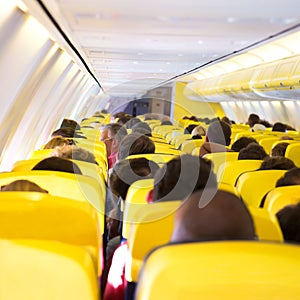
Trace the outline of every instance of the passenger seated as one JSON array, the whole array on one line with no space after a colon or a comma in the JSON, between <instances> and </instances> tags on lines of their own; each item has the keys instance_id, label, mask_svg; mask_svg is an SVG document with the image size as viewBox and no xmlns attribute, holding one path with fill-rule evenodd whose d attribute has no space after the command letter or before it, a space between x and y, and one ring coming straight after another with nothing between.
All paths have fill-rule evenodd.
<instances>
[{"instance_id":1,"label":"passenger seated","mask_svg":"<svg viewBox=\"0 0 300 300\"><path fill-rule=\"evenodd\" d=\"M75 130L80 130L80 125L74 120L65 118L62 122L60 128L71 128Z\"/></svg>"},{"instance_id":2,"label":"passenger seated","mask_svg":"<svg viewBox=\"0 0 300 300\"><path fill-rule=\"evenodd\" d=\"M155 145L153 141L148 137L144 135L135 133L127 135L125 138L124 137L120 143L118 151L118 159L120 160L124 159L130 155L138 154L142 154L155 153Z\"/></svg>"},{"instance_id":3,"label":"passenger seated","mask_svg":"<svg viewBox=\"0 0 300 300\"><path fill-rule=\"evenodd\" d=\"M132 118L128 121L127 121L125 125L126 129L132 129L132 128L134 125L142 122L139 118L135 117Z\"/></svg>"},{"instance_id":4,"label":"passenger seated","mask_svg":"<svg viewBox=\"0 0 300 300\"><path fill-rule=\"evenodd\" d=\"M48 193L48 191L43 189L38 185L28 180L17 180L5 185L1 186L1 192L14 191L24 191L33 192Z\"/></svg>"},{"instance_id":5,"label":"passenger seated","mask_svg":"<svg viewBox=\"0 0 300 300\"><path fill-rule=\"evenodd\" d=\"M280 178L278 180L276 183L276 187L285 186L296 185L300 185L300 168L294 168L289 170Z\"/></svg>"},{"instance_id":6,"label":"passenger seated","mask_svg":"<svg viewBox=\"0 0 300 300\"><path fill-rule=\"evenodd\" d=\"M258 143L255 138L249 137L242 137L237 140L231 145L231 150L236 152L240 152L240 150L246 147L251 143L255 143L258 144Z\"/></svg>"},{"instance_id":7,"label":"passenger seated","mask_svg":"<svg viewBox=\"0 0 300 300\"><path fill-rule=\"evenodd\" d=\"M230 145L231 128L227 123L220 121L213 121L209 126L206 135L206 142L201 146L200 151L200 157L204 156L205 154L217 152L222 152L231 151L225 147Z\"/></svg>"},{"instance_id":8,"label":"passenger seated","mask_svg":"<svg viewBox=\"0 0 300 300\"><path fill-rule=\"evenodd\" d=\"M238 156L238 160L249 159L258 160L262 160L269 156L268 155L265 151L263 147L256 143L250 143L250 144L241 150L240 151Z\"/></svg>"},{"instance_id":9,"label":"passenger seated","mask_svg":"<svg viewBox=\"0 0 300 300\"><path fill-rule=\"evenodd\" d=\"M272 148L271 152L271 156L273 157L277 156L281 156L284 157L285 155L286 150L289 145L289 143L281 142L283 143L279 143L274 147Z\"/></svg>"},{"instance_id":10,"label":"passenger seated","mask_svg":"<svg viewBox=\"0 0 300 300\"><path fill-rule=\"evenodd\" d=\"M152 202L165 201L182 200L195 191L206 188L216 188L217 186L216 176L213 172L213 167L210 160L187 154L176 157L168 162L156 172L154 179L154 187L153 191L149 193L147 201Z\"/></svg>"},{"instance_id":11,"label":"passenger seated","mask_svg":"<svg viewBox=\"0 0 300 300\"><path fill-rule=\"evenodd\" d=\"M141 122L136 124L132 127L132 133L136 133L145 135L151 137L152 135L152 131L149 125L145 122Z\"/></svg>"},{"instance_id":12,"label":"passenger seated","mask_svg":"<svg viewBox=\"0 0 300 300\"><path fill-rule=\"evenodd\" d=\"M280 156L277 156L273 157L266 157L263 161L259 169L257 170L289 170L296 167L293 161L285 157Z\"/></svg>"},{"instance_id":13,"label":"passenger seated","mask_svg":"<svg viewBox=\"0 0 300 300\"><path fill-rule=\"evenodd\" d=\"M54 137L44 145L43 149L54 149L56 147L61 146L70 145L72 144L72 140L67 139L60 136L56 136Z\"/></svg>"},{"instance_id":14,"label":"passenger seated","mask_svg":"<svg viewBox=\"0 0 300 300\"><path fill-rule=\"evenodd\" d=\"M202 136L203 138L206 134L206 131L204 127L200 125L197 126L193 129L191 133L192 137L192 139L202 139Z\"/></svg>"},{"instance_id":15,"label":"passenger seated","mask_svg":"<svg viewBox=\"0 0 300 300\"><path fill-rule=\"evenodd\" d=\"M272 131L279 132L286 132L287 128L288 127L284 124L279 122L278 122L274 123L274 124L272 128Z\"/></svg>"},{"instance_id":16,"label":"passenger seated","mask_svg":"<svg viewBox=\"0 0 300 300\"><path fill-rule=\"evenodd\" d=\"M198 127L197 126L196 124L192 124L188 125L185 129L184 127L184 134L191 134L194 128Z\"/></svg>"},{"instance_id":17,"label":"passenger seated","mask_svg":"<svg viewBox=\"0 0 300 300\"><path fill-rule=\"evenodd\" d=\"M213 190L211 194L204 190L194 192L194 193L188 197L175 213L175 223L171 241L172 242L204 241L223 240L255 240L255 232L253 220L247 208L241 199L230 193L219 190Z\"/></svg>"},{"instance_id":18,"label":"passenger seated","mask_svg":"<svg viewBox=\"0 0 300 300\"><path fill-rule=\"evenodd\" d=\"M231 120L226 116L225 116L221 118L221 121L226 123L231 126L232 124Z\"/></svg>"},{"instance_id":19,"label":"passenger seated","mask_svg":"<svg viewBox=\"0 0 300 300\"><path fill-rule=\"evenodd\" d=\"M253 113L249 114L247 123L252 129L255 124L259 124L260 122L260 117L256 114Z\"/></svg>"},{"instance_id":20,"label":"passenger seated","mask_svg":"<svg viewBox=\"0 0 300 300\"><path fill-rule=\"evenodd\" d=\"M77 174L82 174L81 170L80 169L77 164L67 159L65 159L58 157L50 157L42 160L33 167L32 170L41 170L56 171L72 173Z\"/></svg>"},{"instance_id":21,"label":"passenger seated","mask_svg":"<svg viewBox=\"0 0 300 300\"><path fill-rule=\"evenodd\" d=\"M300 243L300 201L298 204L294 205L289 205L283 208L279 211L277 212L276 216L279 222L283 235L285 241L294 243L292 242Z\"/></svg>"},{"instance_id":22,"label":"passenger seated","mask_svg":"<svg viewBox=\"0 0 300 300\"><path fill-rule=\"evenodd\" d=\"M105 143L106 147L107 156L110 156L111 154L111 150L113 139L113 137L117 134L118 130L122 127L121 125L116 123L111 123L113 124L106 124L103 128L101 132L100 139L102 141Z\"/></svg>"},{"instance_id":23,"label":"passenger seated","mask_svg":"<svg viewBox=\"0 0 300 300\"><path fill-rule=\"evenodd\" d=\"M76 146L70 145L65 146L56 147L52 154L52 156L54 156L66 159L71 159L75 160L84 161L92 163L97 164L95 157L92 153L85 149Z\"/></svg>"}]
</instances>

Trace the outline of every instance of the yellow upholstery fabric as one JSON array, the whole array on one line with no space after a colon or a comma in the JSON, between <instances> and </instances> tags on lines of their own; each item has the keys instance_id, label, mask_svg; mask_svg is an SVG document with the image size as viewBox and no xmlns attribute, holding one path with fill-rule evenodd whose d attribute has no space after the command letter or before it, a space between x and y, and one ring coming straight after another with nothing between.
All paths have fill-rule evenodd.
<instances>
[{"instance_id":1,"label":"yellow upholstery fabric","mask_svg":"<svg viewBox=\"0 0 300 300\"><path fill-rule=\"evenodd\" d=\"M285 153L285 157L289 158L290 159L294 162L297 167L300 167L300 143L291 143L287 148Z\"/></svg>"},{"instance_id":2,"label":"yellow upholstery fabric","mask_svg":"<svg viewBox=\"0 0 300 300\"><path fill-rule=\"evenodd\" d=\"M204 155L204 158L208 159L212 161L214 165L214 173L217 174L220 166L225 163L230 162L228 161L233 161L237 160L238 156L238 152L218 152L216 153L211 153Z\"/></svg>"},{"instance_id":3,"label":"yellow upholstery fabric","mask_svg":"<svg viewBox=\"0 0 300 300\"><path fill-rule=\"evenodd\" d=\"M268 210L271 213L275 215L278 211L287 205L295 204L299 202L300 202L300 186L298 185L294 185L292 186L288 186L278 187L270 191L267 196L264 205L264 209Z\"/></svg>"},{"instance_id":4,"label":"yellow upholstery fabric","mask_svg":"<svg viewBox=\"0 0 300 300\"><path fill-rule=\"evenodd\" d=\"M202 139L189 140L184 141L181 145L181 151L188 154L192 154L192 152L195 148L200 147L204 142L205 141L204 138Z\"/></svg>"},{"instance_id":5,"label":"yellow upholstery fabric","mask_svg":"<svg viewBox=\"0 0 300 300\"><path fill-rule=\"evenodd\" d=\"M234 187L239 176L243 173L248 171L257 170L260 166L262 162L262 160L237 160L233 161L228 161L220 166L218 170L217 177L218 182L220 182L228 184Z\"/></svg>"},{"instance_id":6,"label":"yellow upholstery fabric","mask_svg":"<svg viewBox=\"0 0 300 300\"><path fill-rule=\"evenodd\" d=\"M225 299L235 300L270 299L281 299L290 300L299 299L300 291L299 279L300 273L300 247L295 245L254 241L231 241L227 242L207 242L176 244L162 247L151 253L144 264L139 279L135 298L139 300L170 299L187 299L191 300L198 299L216 300Z\"/></svg>"},{"instance_id":7,"label":"yellow upholstery fabric","mask_svg":"<svg viewBox=\"0 0 300 300\"><path fill-rule=\"evenodd\" d=\"M260 171L252 171L244 173L239 177L237 182L236 187L244 202L248 205L258 208L263 198L269 191L275 187L277 180L287 171L283 170L262 170Z\"/></svg>"},{"instance_id":8,"label":"yellow upholstery fabric","mask_svg":"<svg viewBox=\"0 0 300 300\"><path fill-rule=\"evenodd\" d=\"M174 225L174 214L176 210L180 205L182 201L168 201L166 202L162 202L140 205L135 211L134 218L135 222L131 224L127 241L129 250L128 256L126 261L125 276L126 280L132 282L136 282L144 258L149 251L155 247L169 242L171 237Z\"/></svg>"},{"instance_id":9,"label":"yellow upholstery fabric","mask_svg":"<svg viewBox=\"0 0 300 300\"><path fill-rule=\"evenodd\" d=\"M0 240L0 273L1 285L0 300L15 300L19 299L32 300L40 299L47 300L83 300L95 300L99 299L99 293L97 285L97 278L92 260L87 251L80 247L53 241L19 240Z\"/></svg>"},{"instance_id":10,"label":"yellow upholstery fabric","mask_svg":"<svg viewBox=\"0 0 300 300\"><path fill-rule=\"evenodd\" d=\"M272 147L274 143L275 142L279 140L279 137L267 137L265 138L260 140L259 143L264 149L268 155L269 153L270 155Z\"/></svg>"}]
</instances>

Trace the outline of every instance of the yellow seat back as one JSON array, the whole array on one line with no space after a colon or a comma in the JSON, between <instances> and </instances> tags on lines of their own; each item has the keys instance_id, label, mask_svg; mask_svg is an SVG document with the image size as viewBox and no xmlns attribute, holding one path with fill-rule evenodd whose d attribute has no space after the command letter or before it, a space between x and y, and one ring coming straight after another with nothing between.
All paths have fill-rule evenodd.
<instances>
[{"instance_id":1,"label":"yellow seat back","mask_svg":"<svg viewBox=\"0 0 300 300\"><path fill-rule=\"evenodd\" d=\"M300 286L298 280L300 273L300 247L295 245L254 241L228 241L224 242L207 242L175 244L161 247L152 252L145 261L139 278L136 293L136 300L145 299L149 300L160 299L187 299L191 300L198 299L216 300L223 299L239 300L262 299L267 300L280 299L291 300L298 299L300 294Z\"/></svg>"},{"instance_id":2,"label":"yellow seat back","mask_svg":"<svg viewBox=\"0 0 300 300\"><path fill-rule=\"evenodd\" d=\"M200 156L200 148L202 147L197 147L193 149L191 154L194 156Z\"/></svg>"},{"instance_id":3,"label":"yellow seat back","mask_svg":"<svg viewBox=\"0 0 300 300\"><path fill-rule=\"evenodd\" d=\"M272 147L274 143L275 142L279 140L279 137L273 137L269 136L265 138L264 138L259 141L259 144L263 147L267 154L270 154L271 152Z\"/></svg>"},{"instance_id":4,"label":"yellow seat back","mask_svg":"<svg viewBox=\"0 0 300 300\"><path fill-rule=\"evenodd\" d=\"M171 237L174 226L174 215L176 210L182 202L180 201L168 201L166 202L161 202L141 205L135 210L135 214L134 216L135 222L131 224L127 241L129 250L128 257L126 262L125 275L126 280L130 282L136 282L138 278L138 274L142 265L143 260L148 252L155 247L169 242Z\"/></svg>"},{"instance_id":5,"label":"yellow seat back","mask_svg":"<svg viewBox=\"0 0 300 300\"><path fill-rule=\"evenodd\" d=\"M239 152L217 152L217 153L213 153L205 154L203 157L212 161L214 165L214 173L217 174L220 166L225 163L230 162L228 161L233 161L237 160Z\"/></svg>"},{"instance_id":6,"label":"yellow seat back","mask_svg":"<svg viewBox=\"0 0 300 300\"><path fill-rule=\"evenodd\" d=\"M130 225L135 222L136 210L140 208L141 205L147 204L146 197L149 191L153 190L154 179L142 179L144 180L139 180L133 183L129 188L126 197L126 199L123 210L123 221L122 236L127 239L129 234Z\"/></svg>"},{"instance_id":7,"label":"yellow seat back","mask_svg":"<svg viewBox=\"0 0 300 300\"><path fill-rule=\"evenodd\" d=\"M255 228L256 234L259 240L266 241L274 241L281 242L284 240L280 226L276 217L265 209L252 207L248 207L249 210L253 219Z\"/></svg>"},{"instance_id":8,"label":"yellow seat back","mask_svg":"<svg viewBox=\"0 0 300 300\"><path fill-rule=\"evenodd\" d=\"M89 202L97 211L99 215L100 228L102 233L104 229L104 209L106 193L105 186L100 184L97 180L86 176L62 172L48 171L26 171L22 172L16 172L0 173L0 186L8 184L16 180L30 180L49 192L50 195L73 199L79 201Z\"/></svg>"},{"instance_id":9,"label":"yellow seat back","mask_svg":"<svg viewBox=\"0 0 300 300\"><path fill-rule=\"evenodd\" d=\"M278 187L270 191L267 196L264 205L264 209L268 210L271 214L275 215L279 210L288 205L295 204L297 204L300 200L300 186L298 185L294 185L292 186L288 186Z\"/></svg>"},{"instance_id":10,"label":"yellow seat back","mask_svg":"<svg viewBox=\"0 0 300 300\"><path fill-rule=\"evenodd\" d=\"M262 162L262 160L236 160L234 161L228 161L222 164L221 165L218 170L217 177L218 182L220 182L231 185L231 186L235 186L237 180L239 176L243 173L248 171L257 170L260 166Z\"/></svg>"},{"instance_id":11,"label":"yellow seat back","mask_svg":"<svg viewBox=\"0 0 300 300\"><path fill-rule=\"evenodd\" d=\"M92 260L89 254L83 248L54 241L16 240L0 240L0 271L1 285L0 300L32 299L57 300L80 300L84 299L91 300L97 300L99 293L97 285L97 278Z\"/></svg>"},{"instance_id":12,"label":"yellow seat back","mask_svg":"<svg viewBox=\"0 0 300 300\"><path fill-rule=\"evenodd\" d=\"M145 158L149 160L151 160L157 163L158 164L163 164L169 161L175 157L175 155L173 154L167 153L163 154L156 153L152 154L137 154L131 155L126 157L126 159L140 158Z\"/></svg>"},{"instance_id":13,"label":"yellow seat back","mask_svg":"<svg viewBox=\"0 0 300 300\"><path fill-rule=\"evenodd\" d=\"M294 162L297 167L300 167L300 143L291 143L287 148L285 153L285 157L289 158L290 159Z\"/></svg>"},{"instance_id":14,"label":"yellow seat back","mask_svg":"<svg viewBox=\"0 0 300 300\"><path fill-rule=\"evenodd\" d=\"M85 202L74 201L67 198L52 196L49 194L34 192L0 192L0 238L4 239L25 238L61 241L62 242L86 247L91 253L95 261L99 275L102 268L100 260L101 244L98 217L95 209L89 203Z\"/></svg>"},{"instance_id":15,"label":"yellow seat back","mask_svg":"<svg viewBox=\"0 0 300 300\"><path fill-rule=\"evenodd\" d=\"M28 158L29 159L38 159L42 160L42 159L50 157L54 150L55 149L39 149L41 150L36 150L32 151Z\"/></svg>"},{"instance_id":16,"label":"yellow seat back","mask_svg":"<svg viewBox=\"0 0 300 300\"><path fill-rule=\"evenodd\" d=\"M155 153L160 154L165 154L180 155L181 153L182 152L178 150L171 146L171 145L159 143L155 143Z\"/></svg>"},{"instance_id":17,"label":"yellow seat back","mask_svg":"<svg viewBox=\"0 0 300 300\"><path fill-rule=\"evenodd\" d=\"M176 135L171 141L171 144L174 145L175 148L178 149L184 141L192 138L192 135L190 134L180 134Z\"/></svg>"},{"instance_id":18,"label":"yellow seat back","mask_svg":"<svg viewBox=\"0 0 300 300\"><path fill-rule=\"evenodd\" d=\"M181 150L183 153L192 154L192 152L195 148L199 147L203 144L205 140L203 139L195 139L193 140L188 140L184 141L181 145Z\"/></svg>"},{"instance_id":19,"label":"yellow seat back","mask_svg":"<svg viewBox=\"0 0 300 300\"><path fill-rule=\"evenodd\" d=\"M239 177L237 182L236 187L243 200L248 206L259 207L263 198L269 191L275 187L277 180L287 171L283 170L261 170L259 171L252 171L244 173Z\"/></svg>"}]
</instances>

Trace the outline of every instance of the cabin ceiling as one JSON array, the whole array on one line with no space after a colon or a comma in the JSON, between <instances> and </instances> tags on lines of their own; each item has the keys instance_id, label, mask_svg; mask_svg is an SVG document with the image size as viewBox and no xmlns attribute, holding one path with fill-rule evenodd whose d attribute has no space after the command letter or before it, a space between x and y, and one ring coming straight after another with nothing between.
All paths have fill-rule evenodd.
<instances>
[{"instance_id":1,"label":"cabin ceiling","mask_svg":"<svg viewBox=\"0 0 300 300\"><path fill-rule=\"evenodd\" d=\"M78 50L100 83L105 93L109 95L129 97L142 95L148 90L172 78L239 50L263 39L294 26L300 22L300 0L254 0L250 1L232 0L187 0L183 1L173 0L108 0L43 0L44 4Z\"/></svg>"}]
</instances>

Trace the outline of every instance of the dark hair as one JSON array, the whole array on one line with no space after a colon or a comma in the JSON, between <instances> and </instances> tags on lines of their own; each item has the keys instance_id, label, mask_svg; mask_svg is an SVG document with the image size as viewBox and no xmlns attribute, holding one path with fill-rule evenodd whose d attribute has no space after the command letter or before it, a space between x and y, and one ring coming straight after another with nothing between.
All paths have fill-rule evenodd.
<instances>
[{"instance_id":1,"label":"dark hair","mask_svg":"<svg viewBox=\"0 0 300 300\"><path fill-rule=\"evenodd\" d=\"M197 124L191 124L187 126L184 130L184 134L191 134L194 128L198 126Z\"/></svg>"},{"instance_id":2,"label":"dark hair","mask_svg":"<svg viewBox=\"0 0 300 300\"><path fill-rule=\"evenodd\" d=\"M250 143L249 145L241 150L240 151L238 156L238 160L249 159L257 160L261 160L265 159L268 155L265 151L263 147L256 143Z\"/></svg>"},{"instance_id":3,"label":"dark hair","mask_svg":"<svg viewBox=\"0 0 300 300\"><path fill-rule=\"evenodd\" d=\"M255 124L260 123L260 118L257 114L251 113L248 117L248 123L250 127L253 127Z\"/></svg>"},{"instance_id":4,"label":"dark hair","mask_svg":"<svg viewBox=\"0 0 300 300\"><path fill-rule=\"evenodd\" d=\"M260 170L288 170L293 168L296 167L293 161L285 157L277 156L273 157L266 157L262 163L259 169Z\"/></svg>"},{"instance_id":5,"label":"dark hair","mask_svg":"<svg viewBox=\"0 0 300 300\"><path fill-rule=\"evenodd\" d=\"M222 121L213 121L209 126L207 132L207 137L209 142L220 144L227 146L230 144L231 131L231 127L226 123Z\"/></svg>"},{"instance_id":6,"label":"dark hair","mask_svg":"<svg viewBox=\"0 0 300 300\"><path fill-rule=\"evenodd\" d=\"M127 116L123 116L118 119L117 123L123 125L125 125L128 121L132 119L133 117L129 115L125 115Z\"/></svg>"},{"instance_id":7,"label":"dark hair","mask_svg":"<svg viewBox=\"0 0 300 300\"><path fill-rule=\"evenodd\" d=\"M232 144L231 149L232 150L236 152L238 152L242 149L249 145L250 143L254 143L258 144L258 143L254 138L250 137L241 137Z\"/></svg>"},{"instance_id":8,"label":"dark hair","mask_svg":"<svg viewBox=\"0 0 300 300\"><path fill-rule=\"evenodd\" d=\"M300 168L294 168L289 170L280 178L278 180L276 183L276 187L285 186L296 185L300 185Z\"/></svg>"},{"instance_id":9,"label":"dark hair","mask_svg":"<svg viewBox=\"0 0 300 300\"><path fill-rule=\"evenodd\" d=\"M151 129L151 127L145 122L140 122L136 124L132 127L132 133L136 133L143 134L148 136L152 136Z\"/></svg>"},{"instance_id":10,"label":"dark hair","mask_svg":"<svg viewBox=\"0 0 300 300\"><path fill-rule=\"evenodd\" d=\"M134 125L142 122L139 118L135 117L132 118L126 122L125 126L127 129L131 129Z\"/></svg>"},{"instance_id":11,"label":"dark hair","mask_svg":"<svg viewBox=\"0 0 300 300\"><path fill-rule=\"evenodd\" d=\"M66 128L60 128L52 132L51 137L60 136L67 138L71 138L75 137L75 130L73 128L69 127L64 127Z\"/></svg>"},{"instance_id":12,"label":"dark hair","mask_svg":"<svg viewBox=\"0 0 300 300\"><path fill-rule=\"evenodd\" d=\"M49 191L45 190L35 183L28 180L16 180L12 182L3 186L1 186L1 192L14 191L22 191L48 193L48 192Z\"/></svg>"},{"instance_id":13,"label":"dark hair","mask_svg":"<svg viewBox=\"0 0 300 300\"><path fill-rule=\"evenodd\" d=\"M221 118L221 122L222 121L226 123L231 126L232 124L232 123L228 117L226 116L225 116Z\"/></svg>"},{"instance_id":14,"label":"dark hair","mask_svg":"<svg viewBox=\"0 0 300 300\"><path fill-rule=\"evenodd\" d=\"M271 156L283 156L284 158L286 150L289 145L289 143L283 142L282 143L278 143L277 145L272 148L271 152Z\"/></svg>"},{"instance_id":15,"label":"dark hair","mask_svg":"<svg viewBox=\"0 0 300 300\"><path fill-rule=\"evenodd\" d=\"M193 192L204 188L205 187L217 187L216 177L213 171L213 167L211 161L197 156L187 154L175 158L166 163L161 169L159 169L155 175L154 182L153 201L156 201L183 200Z\"/></svg>"},{"instance_id":16,"label":"dark hair","mask_svg":"<svg viewBox=\"0 0 300 300\"><path fill-rule=\"evenodd\" d=\"M132 133L134 134L130 134L123 138L119 145L118 156L119 159L125 159L127 156L137 154L143 154L154 153L155 151L155 145L153 141L148 137L137 133Z\"/></svg>"},{"instance_id":17,"label":"dark hair","mask_svg":"<svg viewBox=\"0 0 300 300\"><path fill-rule=\"evenodd\" d=\"M275 214L279 222L284 238L285 241L290 242L300 242L300 201L298 204L294 205L290 205L286 206Z\"/></svg>"},{"instance_id":18,"label":"dark hair","mask_svg":"<svg viewBox=\"0 0 300 300\"><path fill-rule=\"evenodd\" d=\"M163 120L161 123L161 125L173 125L173 123L169 120Z\"/></svg>"},{"instance_id":19,"label":"dark hair","mask_svg":"<svg viewBox=\"0 0 300 300\"><path fill-rule=\"evenodd\" d=\"M74 120L70 119L63 119L63 120L61 124L60 128L71 128L75 130L78 129L76 130L80 129L80 125Z\"/></svg>"},{"instance_id":20,"label":"dark hair","mask_svg":"<svg viewBox=\"0 0 300 300\"><path fill-rule=\"evenodd\" d=\"M154 174L160 167L154 162L145 158L137 158L135 159L126 159L119 161L114 165L112 173L109 178L109 182L111 190L116 196L120 196L125 200L127 193L128 189L132 183L138 180L142 179L153 178Z\"/></svg>"},{"instance_id":21,"label":"dark hair","mask_svg":"<svg viewBox=\"0 0 300 300\"><path fill-rule=\"evenodd\" d=\"M57 157L50 157L44 159L35 165L32 169L33 170L48 170L72 173L79 174L83 174L78 166L78 165L70 160Z\"/></svg>"},{"instance_id":22,"label":"dark hair","mask_svg":"<svg viewBox=\"0 0 300 300\"><path fill-rule=\"evenodd\" d=\"M272 131L281 132L286 132L287 128L288 127L284 124L279 122L277 122L273 125L272 130Z\"/></svg>"}]
</instances>

